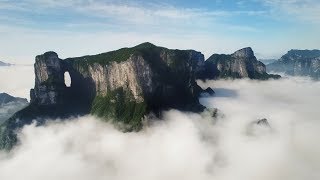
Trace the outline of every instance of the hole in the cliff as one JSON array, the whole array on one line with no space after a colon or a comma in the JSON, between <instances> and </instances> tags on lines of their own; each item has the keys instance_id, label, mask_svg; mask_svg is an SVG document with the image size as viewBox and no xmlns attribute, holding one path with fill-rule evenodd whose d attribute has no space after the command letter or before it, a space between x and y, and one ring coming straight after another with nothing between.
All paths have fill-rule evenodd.
<instances>
[{"instance_id":1,"label":"hole in the cliff","mask_svg":"<svg viewBox=\"0 0 320 180\"><path fill-rule=\"evenodd\" d=\"M71 78L69 72L65 72L64 75L64 80L66 87L70 87L71 85Z\"/></svg>"}]
</instances>

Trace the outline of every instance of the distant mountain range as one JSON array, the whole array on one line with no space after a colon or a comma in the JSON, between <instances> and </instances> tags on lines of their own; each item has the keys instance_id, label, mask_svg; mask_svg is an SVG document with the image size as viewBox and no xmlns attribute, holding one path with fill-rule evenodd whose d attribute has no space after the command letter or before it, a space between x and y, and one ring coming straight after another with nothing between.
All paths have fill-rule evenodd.
<instances>
[{"instance_id":1,"label":"distant mountain range","mask_svg":"<svg viewBox=\"0 0 320 180\"><path fill-rule=\"evenodd\" d=\"M0 61L0 66L10 66L14 64L7 63Z\"/></svg>"},{"instance_id":2,"label":"distant mountain range","mask_svg":"<svg viewBox=\"0 0 320 180\"><path fill-rule=\"evenodd\" d=\"M276 59L259 59L259 61L260 61L266 65L270 64L278 60Z\"/></svg>"},{"instance_id":3,"label":"distant mountain range","mask_svg":"<svg viewBox=\"0 0 320 180\"><path fill-rule=\"evenodd\" d=\"M27 99L16 97L14 97L6 93L0 93L0 124L9 118L15 113L28 105L28 103Z\"/></svg>"},{"instance_id":4,"label":"distant mountain range","mask_svg":"<svg viewBox=\"0 0 320 180\"><path fill-rule=\"evenodd\" d=\"M290 50L278 60L272 63L267 65L267 70L270 72L280 72L284 73L288 75L297 76L307 76L311 77L315 79L319 79L320 77L320 50Z\"/></svg>"}]
</instances>

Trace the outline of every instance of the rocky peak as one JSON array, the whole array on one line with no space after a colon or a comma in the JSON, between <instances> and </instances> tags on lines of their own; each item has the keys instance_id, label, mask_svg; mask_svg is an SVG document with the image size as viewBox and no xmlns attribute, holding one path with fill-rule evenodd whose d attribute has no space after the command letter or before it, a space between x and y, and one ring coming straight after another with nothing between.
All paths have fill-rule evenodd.
<instances>
[{"instance_id":1,"label":"rocky peak","mask_svg":"<svg viewBox=\"0 0 320 180\"><path fill-rule=\"evenodd\" d=\"M58 56L57 53L50 51L52 52L47 52L42 55L37 55L35 61L36 61L34 67L35 65L36 85L38 85L48 80L61 81L63 82L63 78L59 72L62 70L61 67L61 60ZM49 78L50 76L50 80Z\"/></svg>"},{"instance_id":2,"label":"rocky peak","mask_svg":"<svg viewBox=\"0 0 320 180\"><path fill-rule=\"evenodd\" d=\"M310 59L320 57L320 50L303 50L291 49L291 50L287 52L288 53L284 55L283 58L288 57L289 57L293 60L299 58L304 58L304 59L308 58Z\"/></svg>"},{"instance_id":3,"label":"rocky peak","mask_svg":"<svg viewBox=\"0 0 320 180\"><path fill-rule=\"evenodd\" d=\"M157 46L149 42L145 42L143 43L142 43L134 47L135 48L150 48L151 47L156 48Z\"/></svg>"},{"instance_id":4,"label":"rocky peak","mask_svg":"<svg viewBox=\"0 0 320 180\"><path fill-rule=\"evenodd\" d=\"M205 61L205 66L204 71L200 71L197 76L198 78L203 79L209 79L230 78L241 78L260 79L264 80L270 78L278 78L281 76L275 75L267 74L265 65L261 62L257 60L252 49L249 47L241 49L232 54L228 55L224 54L214 54Z\"/></svg>"},{"instance_id":5,"label":"rocky peak","mask_svg":"<svg viewBox=\"0 0 320 180\"><path fill-rule=\"evenodd\" d=\"M36 56L36 62L37 60L38 59L45 59L50 61L50 60L59 58L57 53L53 51L47 51L49 52L45 52L44 54Z\"/></svg>"},{"instance_id":6,"label":"rocky peak","mask_svg":"<svg viewBox=\"0 0 320 180\"><path fill-rule=\"evenodd\" d=\"M58 104L59 94L57 91L57 89L65 88L64 79L64 72L62 68L62 60L58 57L57 53L51 51L45 53L41 55L36 56L34 67L35 69L35 87L33 91L32 89L30 94L32 102L36 102L43 105L47 105Z\"/></svg>"},{"instance_id":7,"label":"rocky peak","mask_svg":"<svg viewBox=\"0 0 320 180\"><path fill-rule=\"evenodd\" d=\"M241 49L233 53L231 56L237 58L249 58L254 57L254 53L251 47L247 47L242 49Z\"/></svg>"},{"instance_id":8,"label":"rocky peak","mask_svg":"<svg viewBox=\"0 0 320 180\"><path fill-rule=\"evenodd\" d=\"M286 74L294 76L309 76L315 79L319 79L320 77L320 50L294 50L294 49L289 51L278 60L272 63L267 66L269 72L270 71L279 72L283 72Z\"/></svg>"}]
</instances>

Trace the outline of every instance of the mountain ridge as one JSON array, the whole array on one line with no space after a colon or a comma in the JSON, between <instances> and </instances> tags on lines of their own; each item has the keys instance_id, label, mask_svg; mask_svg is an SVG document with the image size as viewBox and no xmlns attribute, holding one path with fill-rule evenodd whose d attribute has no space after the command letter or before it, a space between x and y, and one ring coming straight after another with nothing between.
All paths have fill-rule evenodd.
<instances>
[{"instance_id":1,"label":"mountain ridge","mask_svg":"<svg viewBox=\"0 0 320 180\"><path fill-rule=\"evenodd\" d=\"M161 118L162 111L172 109L194 112L202 112L206 107L200 104L199 97L202 92L212 96L215 92L209 88L204 90L196 83L196 79L200 77L208 79L223 78L249 78L262 80L275 77L265 72L265 65L257 60L252 49L248 47L241 49L230 55L223 55L214 54L206 62L203 55L200 51L171 49L157 46L147 42L130 48L123 48L105 53L60 59L56 52L49 51L35 57L34 67L35 71L35 87L30 90L31 104L15 114L0 126L0 149L11 149L18 140L15 132L20 128L35 121L36 125L42 125L49 119L59 118L66 119L71 116L76 116L90 114L94 115L106 121L112 120L116 124L123 124L123 131L137 131L142 128L144 119L149 113ZM64 76L67 71L72 81L70 87L66 86Z\"/></svg>"},{"instance_id":2,"label":"mountain ridge","mask_svg":"<svg viewBox=\"0 0 320 180\"><path fill-rule=\"evenodd\" d=\"M172 108L184 111L198 112L203 111L205 107L200 104L198 98L200 94L205 91L201 87L197 85L195 77L199 67L204 61L204 55L200 52L192 50L183 50L169 49L156 46L150 43L144 43L131 48L123 48L118 50L91 56L84 56L72 58L60 59L57 53L50 51L40 55L36 56L34 65L35 69L35 87L30 90L31 102L29 106L18 112L3 124L0 131L0 148L10 149L17 141L15 130L20 128L25 125L30 123L35 119L38 125L45 123L43 119L50 118L65 118L73 115L92 114L106 120L112 119L118 123L126 124L125 131L133 131L141 129L144 117L150 113L160 117L163 110L167 110ZM71 87L66 87L64 80L64 73L69 72L71 79Z\"/></svg>"},{"instance_id":3,"label":"mountain ridge","mask_svg":"<svg viewBox=\"0 0 320 180\"><path fill-rule=\"evenodd\" d=\"M308 76L315 79L319 79L320 77L320 50L297 50L293 49L291 50L290 50L278 60L273 63L269 64L267 67L268 71L278 72L282 72L288 75L297 76Z\"/></svg>"},{"instance_id":4,"label":"mountain ridge","mask_svg":"<svg viewBox=\"0 0 320 180\"><path fill-rule=\"evenodd\" d=\"M236 51L231 54L213 54L205 61L204 70L198 74L198 78L203 79L223 79L230 78L234 79L245 78L256 79L258 80L277 79L281 77L278 75L268 74L266 71L266 66L261 62L257 60L251 47L247 47Z\"/></svg>"},{"instance_id":5,"label":"mountain ridge","mask_svg":"<svg viewBox=\"0 0 320 180\"><path fill-rule=\"evenodd\" d=\"M4 61L0 61L0 66L9 66L13 65L13 64L2 62Z\"/></svg>"}]
</instances>

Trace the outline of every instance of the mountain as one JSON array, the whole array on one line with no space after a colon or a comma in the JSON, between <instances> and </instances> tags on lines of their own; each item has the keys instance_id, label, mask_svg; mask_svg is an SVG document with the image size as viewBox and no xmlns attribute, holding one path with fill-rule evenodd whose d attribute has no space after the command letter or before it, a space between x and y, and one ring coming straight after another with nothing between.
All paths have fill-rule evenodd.
<instances>
[{"instance_id":1,"label":"mountain","mask_svg":"<svg viewBox=\"0 0 320 180\"><path fill-rule=\"evenodd\" d=\"M6 93L0 93L0 106L2 106L9 103L13 103L17 102L22 103L28 103L27 99L24 98L14 97Z\"/></svg>"},{"instance_id":2,"label":"mountain","mask_svg":"<svg viewBox=\"0 0 320 180\"><path fill-rule=\"evenodd\" d=\"M200 93L204 92L197 84L195 80L196 73L200 71L204 63L204 54L193 50L174 50L156 46L150 43L144 43L131 48L123 48L118 50L96 55L79 57L61 60L55 52L47 52L36 57L34 66L35 70L35 88L30 90L31 101L30 105L17 113L5 122L0 129L0 148L10 149L17 141L15 130L36 120L39 125L43 124L45 118L65 118L72 115L91 114L98 116L105 120L113 119L117 124L121 123L125 124L125 131L139 130L142 126L142 121L144 117L150 113L160 116L162 111L173 108L178 110L198 112L203 111L205 107L200 104L198 98ZM71 79L71 87L66 87L64 80L64 73L69 72Z\"/></svg>"},{"instance_id":3,"label":"mountain","mask_svg":"<svg viewBox=\"0 0 320 180\"><path fill-rule=\"evenodd\" d=\"M12 64L7 63L0 61L0 66L11 66Z\"/></svg>"},{"instance_id":4,"label":"mountain","mask_svg":"<svg viewBox=\"0 0 320 180\"><path fill-rule=\"evenodd\" d=\"M14 97L6 93L0 93L0 124L4 121L11 117L13 114L22 109L28 105L28 103L27 99L22 98Z\"/></svg>"},{"instance_id":5,"label":"mountain","mask_svg":"<svg viewBox=\"0 0 320 180\"><path fill-rule=\"evenodd\" d=\"M276 59L260 59L258 60L266 65L270 64L278 60Z\"/></svg>"},{"instance_id":6,"label":"mountain","mask_svg":"<svg viewBox=\"0 0 320 180\"><path fill-rule=\"evenodd\" d=\"M297 76L309 76L315 79L319 79L320 77L320 50L290 50L278 60L276 62L272 63L267 66L268 71L277 72L282 72L288 75Z\"/></svg>"},{"instance_id":7,"label":"mountain","mask_svg":"<svg viewBox=\"0 0 320 180\"><path fill-rule=\"evenodd\" d=\"M249 47L238 50L231 55L221 54L214 54L205 61L203 69L196 75L200 79L209 79L232 78L243 78L258 79L263 80L271 78L280 78L280 76L266 73L266 68L264 64L255 58L253 50Z\"/></svg>"}]
</instances>

